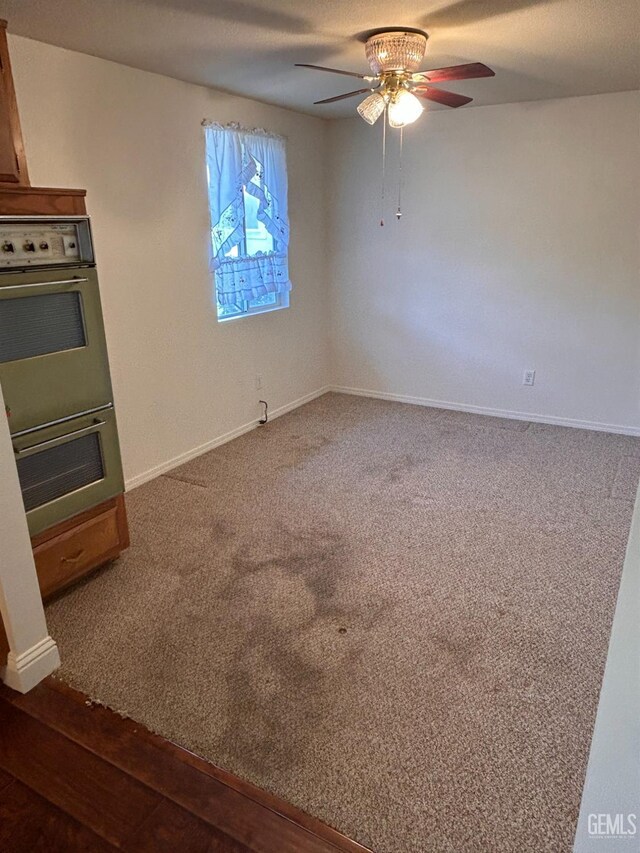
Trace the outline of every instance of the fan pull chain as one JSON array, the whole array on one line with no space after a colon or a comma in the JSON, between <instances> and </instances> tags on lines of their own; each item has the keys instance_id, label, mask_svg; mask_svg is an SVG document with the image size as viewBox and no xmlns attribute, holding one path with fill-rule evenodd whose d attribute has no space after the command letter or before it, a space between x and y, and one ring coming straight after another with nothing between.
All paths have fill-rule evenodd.
<instances>
[{"instance_id":1,"label":"fan pull chain","mask_svg":"<svg viewBox=\"0 0 640 853\"><path fill-rule=\"evenodd\" d=\"M381 198L381 214L380 227L384 226L384 213L385 191L385 181L386 159L386 106L382 116L383 120L383 131L382 154L382 175Z\"/></svg>"},{"instance_id":2,"label":"fan pull chain","mask_svg":"<svg viewBox=\"0 0 640 853\"><path fill-rule=\"evenodd\" d=\"M398 222L402 216L401 204L403 175L402 171L403 151L403 126L400 130L399 164L398 191L398 206L396 215Z\"/></svg>"}]
</instances>

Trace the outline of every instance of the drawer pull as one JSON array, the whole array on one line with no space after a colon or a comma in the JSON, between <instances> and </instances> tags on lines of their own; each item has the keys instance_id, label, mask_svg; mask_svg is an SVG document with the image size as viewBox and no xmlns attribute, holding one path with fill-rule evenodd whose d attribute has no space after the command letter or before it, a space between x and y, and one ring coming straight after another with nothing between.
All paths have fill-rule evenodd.
<instances>
[{"instance_id":1,"label":"drawer pull","mask_svg":"<svg viewBox=\"0 0 640 853\"><path fill-rule=\"evenodd\" d=\"M82 434L92 431L99 427L105 426L105 421L95 418L90 426L80 428L64 434L55 438L40 442L36 444L23 448L13 447L15 455L27 454L29 452L38 450L43 447L58 443L63 443L68 439L72 437L77 437Z\"/></svg>"},{"instance_id":2,"label":"drawer pull","mask_svg":"<svg viewBox=\"0 0 640 853\"><path fill-rule=\"evenodd\" d=\"M62 558L61 562L66 563L64 562L72 563L76 562L84 555L85 551L84 549L80 549L76 554L68 556Z\"/></svg>"}]
</instances>

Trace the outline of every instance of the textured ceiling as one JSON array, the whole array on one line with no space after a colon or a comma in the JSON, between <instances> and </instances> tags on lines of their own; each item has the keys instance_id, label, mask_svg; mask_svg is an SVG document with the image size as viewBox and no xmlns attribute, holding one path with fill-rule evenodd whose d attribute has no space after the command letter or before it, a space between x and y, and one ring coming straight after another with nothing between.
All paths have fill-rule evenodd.
<instances>
[{"instance_id":1,"label":"textured ceiling","mask_svg":"<svg viewBox=\"0 0 640 853\"><path fill-rule=\"evenodd\" d=\"M358 98L329 106L313 107L312 101L361 87L358 80L293 67L297 61L367 72L361 34L376 27L419 27L430 34L425 67L430 68L481 60L496 70L496 78L464 81L441 86L472 96L475 104L490 104L640 89L640 3L636 0L428 0L398 0L393 4L373 0L53 0L0 0L0 16L8 19L10 32L144 69L326 117L353 115Z\"/></svg>"}]
</instances>

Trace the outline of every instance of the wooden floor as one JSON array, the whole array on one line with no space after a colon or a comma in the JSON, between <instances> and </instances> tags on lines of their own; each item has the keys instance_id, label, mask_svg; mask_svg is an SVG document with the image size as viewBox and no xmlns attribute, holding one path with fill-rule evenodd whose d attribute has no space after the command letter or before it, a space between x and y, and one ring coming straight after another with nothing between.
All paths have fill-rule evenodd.
<instances>
[{"instance_id":1,"label":"wooden floor","mask_svg":"<svg viewBox=\"0 0 640 853\"><path fill-rule=\"evenodd\" d=\"M366 849L279 799L234 776L104 708L87 704L85 697L50 678L25 696L0 686L0 849L3 853L83 851L90 853L112 850L196 853L337 853L366 853Z\"/></svg>"}]
</instances>

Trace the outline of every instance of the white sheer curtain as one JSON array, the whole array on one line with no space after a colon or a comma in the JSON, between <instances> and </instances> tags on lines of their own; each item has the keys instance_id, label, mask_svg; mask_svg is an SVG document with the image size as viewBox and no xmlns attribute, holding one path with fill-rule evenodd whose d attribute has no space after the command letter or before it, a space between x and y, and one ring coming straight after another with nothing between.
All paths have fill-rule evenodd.
<instances>
[{"instance_id":1,"label":"white sheer curtain","mask_svg":"<svg viewBox=\"0 0 640 853\"><path fill-rule=\"evenodd\" d=\"M214 272L217 300L220 305L236 304L241 301L250 301L266 294L291 290L288 271L289 232L287 202L287 178L284 139L264 131L243 129L237 125L222 126L214 123L204 123L205 129L211 223L211 268ZM273 251L260 251L250 254L247 249L244 192L250 194L258 203L257 217L273 239Z\"/></svg>"}]
</instances>

